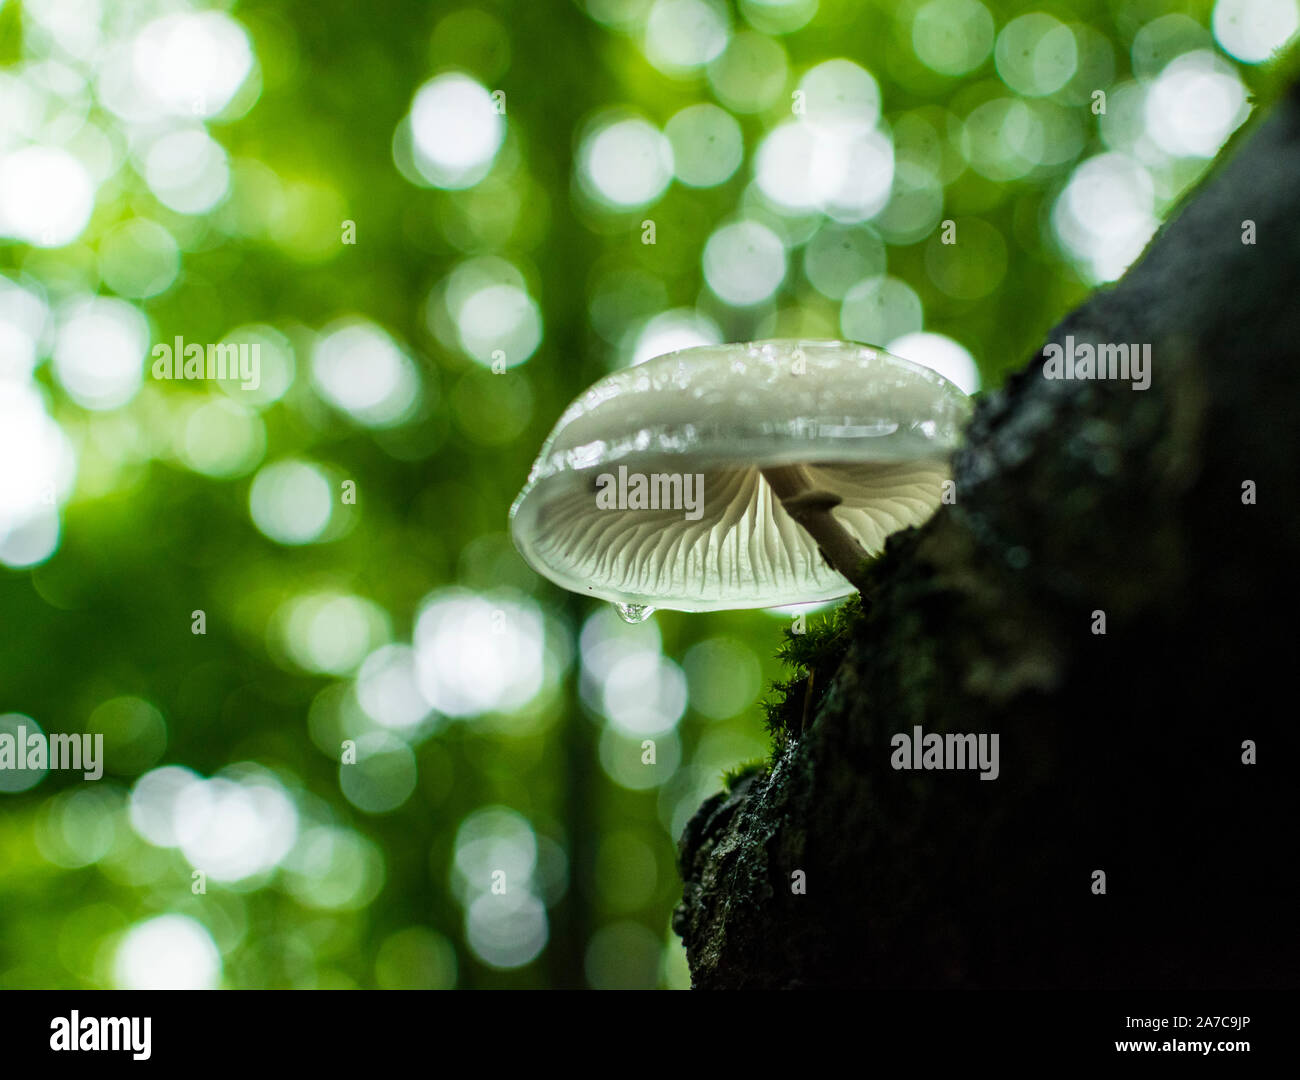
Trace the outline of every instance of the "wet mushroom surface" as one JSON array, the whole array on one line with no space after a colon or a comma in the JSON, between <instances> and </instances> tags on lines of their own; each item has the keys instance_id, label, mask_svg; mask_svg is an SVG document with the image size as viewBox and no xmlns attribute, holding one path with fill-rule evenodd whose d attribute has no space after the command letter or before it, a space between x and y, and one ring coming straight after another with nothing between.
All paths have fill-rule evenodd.
<instances>
[{"instance_id":1,"label":"wet mushroom surface","mask_svg":"<svg viewBox=\"0 0 1300 1080\"><path fill-rule=\"evenodd\" d=\"M546 442L511 512L513 541L532 568L566 589L609 600L631 621L657 608L694 611L764 607L829 600L854 592L861 561L880 553L889 534L926 521L941 502L950 459L971 406L965 394L940 374L874 347L848 342L787 340L697 347L667 354L600 379L567 408Z\"/></svg>"}]
</instances>

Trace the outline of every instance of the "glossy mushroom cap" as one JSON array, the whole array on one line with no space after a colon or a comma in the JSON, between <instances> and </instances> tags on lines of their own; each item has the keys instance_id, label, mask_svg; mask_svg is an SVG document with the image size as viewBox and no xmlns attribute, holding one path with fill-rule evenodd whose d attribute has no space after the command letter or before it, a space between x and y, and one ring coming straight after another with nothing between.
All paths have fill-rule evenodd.
<instances>
[{"instance_id":1,"label":"glossy mushroom cap","mask_svg":"<svg viewBox=\"0 0 1300 1080\"><path fill-rule=\"evenodd\" d=\"M940 374L876 348L845 342L792 340L696 347L664 355L601 379L569 406L551 433L511 511L513 541L532 568L567 589L627 605L694 611L775 606L832 599L853 591L853 586L823 560L816 543L788 514L759 469L798 465L812 488L843 500L830 512L870 555L878 554L890 532L926 521L940 503L949 460L970 410L968 397ZM670 507L609 509L611 497L636 485L637 476Z\"/></svg>"}]
</instances>

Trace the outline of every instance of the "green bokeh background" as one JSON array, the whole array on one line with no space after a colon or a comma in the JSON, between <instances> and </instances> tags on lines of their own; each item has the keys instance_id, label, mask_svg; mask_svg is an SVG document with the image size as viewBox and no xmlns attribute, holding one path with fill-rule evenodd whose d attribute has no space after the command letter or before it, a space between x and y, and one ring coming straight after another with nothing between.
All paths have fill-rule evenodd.
<instances>
[{"instance_id":1,"label":"green bokeh background","mask_svg":"<svg viewBox=\"0 0 1300 1080\"><path fill-rule=\"evenodd\" d=\"M52 60L90 78L69 107L119 150L83 230L51 246L0 236L0 275L42 301L34 370L8 376L36 389L76 454L76 484L59 497L59 543L34 565L0 566L0 712L30 718L48 732L105 732L109 770L94 784L57 771L23 792L0 792L0 987L129 986L122 960L132 928L183 915L214 943L220 987L686 987L690 977L668 921L680 891L673 842L692 809L721 785L721 770L767 752L759 698L781 671L773 657L789 613L660 614L622 638L606 607L561 592L526 569L507 538L507 511L550 427L574 395L628 358L650 316L694 308L728 341L767 336L840 336L840 304L808 282L802 251L828 217L766 205L754 181L758 146L790 113L803 73L826 60L847 57L874 75L897 158L938 179L942 203L918 213L919 237L890 239L877 217L840 223L846 235L884 248L887 272L919 297L926 330L953 338L975 359L985 388L996 387L1099 278L1057 239L1051 214L1077 167L1099 154L1127 154L1151 179L1150 213L1159 220L1213 158L1155 150L1140 107L1169 63L1200 49L1248 87L1256 67L1224 50L1210 3L1046 2L1034 7L1072 28L1078 71L1049 93L1016 93L991 50L966 74L942 75L918 56L916 0L707 3L729 39L784 61L752 74L768 103L737 118L745 157L729 179L705 189L674 182L644 206L604 206L583 186L581 142L607 109L624 109L661 128L685 106L718 101L716 64L667 73L646 57L651 0L216 4L247 32L254 68L226 111L133 126L104 105L94 81L114 43L187 4L104 4L96 47L72 57L49 28L55 3L0 2L1 157L31 142L76 144L77 120L55 130L56 94L43 88L44 119L19 114L17 84L33 85L35 65ZM299 597L320 593L360 598L373 623L363 652L410 641L424 603L477 596L505 622L504 637L476 636L487 678L510 678L490 650L544 627L546 679L519 707L428 719L420 729L388 732L396 774L374 773L382 797L414 760L414 787L396 808L375 812L341 787L338 742L386 731L360 712L354 690L358 662L314 672L285 616ZM52 361L61 304L90 293L113 297L112 230L137 218L162 226L179 246L179 270L162 293L125 298L147 317L151 342L216 342L250 323L275 328L293 353L295 378L278 401L253 406L234 388L150 379L120 408L88 409L69 394ZM192 863L181 849L148 843L128 813L139 777L166 765L267 785L294 808L293 848L261 873L192 892ZM412 183L394 163L394 134L423 83L454 70L505 96L505 141L483 179L459 191ZM541 314L541 343L501 374L430 330L429 297L464 260L491 254L515 266ZM403 422L375 428L323 400L310 378L314 347L340 318L363 318L389 335L418 371L420 398ZM679 723L658 739L657 774L639 791L618 782L642 767L640 738L615 738L598 693L580 695L585 649L603 638L662 654L670 683L689 692ZM209 212L181 214L159 200L126 148L170 125L202 125L232 161L230 190ZM762 222L783 238L787 268L779 290L752 308L728 306L705 283L701 256L713 230L740 215ZM250 489L263 466L292 458L315 464L335 491L328 529L316 543L278 544L250 518ZM968 117L997 100L1031 103L1031 160L972 165ZM467 820L484 828L515 877L500 898L483 875L457 883L454 868ZM505 941L511 924L542 940L529 961L502 966L475 943L472 909ZM189 422L195 405L214 400L236 417L229 456ZM986 7L998 32L1029 8L993 0ZM7 442L0 470L19 477L27 460ZM1111 135L1091 108L1093 90L1108 92ZM940 220L957 222L956 248L939 244ZM908 213L901 188L883 213ZM343 221L355 222L356 244L341 243ZM206 634L192 634L193 611L205 612ZM340 499L343 481L355 482L356 504ZM524 916L509 905L537 895Z\"/></svg>"}]
</instances>

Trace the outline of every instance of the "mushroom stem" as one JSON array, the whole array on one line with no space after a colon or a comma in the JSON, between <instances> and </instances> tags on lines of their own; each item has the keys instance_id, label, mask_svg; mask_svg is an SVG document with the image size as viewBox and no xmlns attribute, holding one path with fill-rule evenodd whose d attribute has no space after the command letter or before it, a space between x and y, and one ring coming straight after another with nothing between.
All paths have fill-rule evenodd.
<instances>
[{"instance_id":1,"label":"mushroom stem","mask_svg":"<svg viewBox=\"0 0 1300 1080\"><path fill-rule=\"evenodd\" d=\"M868 584L861 565L870 555L832 514L831 510L843 500L833 493L813 486L806 470L801 465L760 468L761 473L789 515L813 538L826 562L866 596Z\"/></svg>"}]
</instances>

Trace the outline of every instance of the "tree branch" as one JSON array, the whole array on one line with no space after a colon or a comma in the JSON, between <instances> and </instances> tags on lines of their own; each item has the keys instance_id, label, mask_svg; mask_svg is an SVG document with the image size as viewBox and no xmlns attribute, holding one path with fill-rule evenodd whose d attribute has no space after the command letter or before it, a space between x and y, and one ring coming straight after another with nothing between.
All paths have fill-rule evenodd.
<instances>
[{"instance_id":1,"label":"tree branch","mask_svg":"<svg viewBox=\"0 0 1300 1080\"><path fill-rule=\"evenodd\" d=\"M884 986L1294 986L1300 966L1293 834L1296 824L1293 585L1300 549L1300 97L1293 89L1203 184L1118 285L1095 295L1054 329L1049 342L1150 344L1152 383L1045 379L1042 350L1001 389L981 399L954 468L958 499L924 527L895 537L872 574L879 585L809 726L760 774L707 801L681 838L684 897L675 918L698 987ZM999 775L893 768L895 734L925 732L999 735ZM1254 222L1256 244L1243 243L1243 222ZM796 870L806 875L806 894L791 888ZM1242 763L1252 742L1258 763Z\"/></svg>"}]
</instances>

